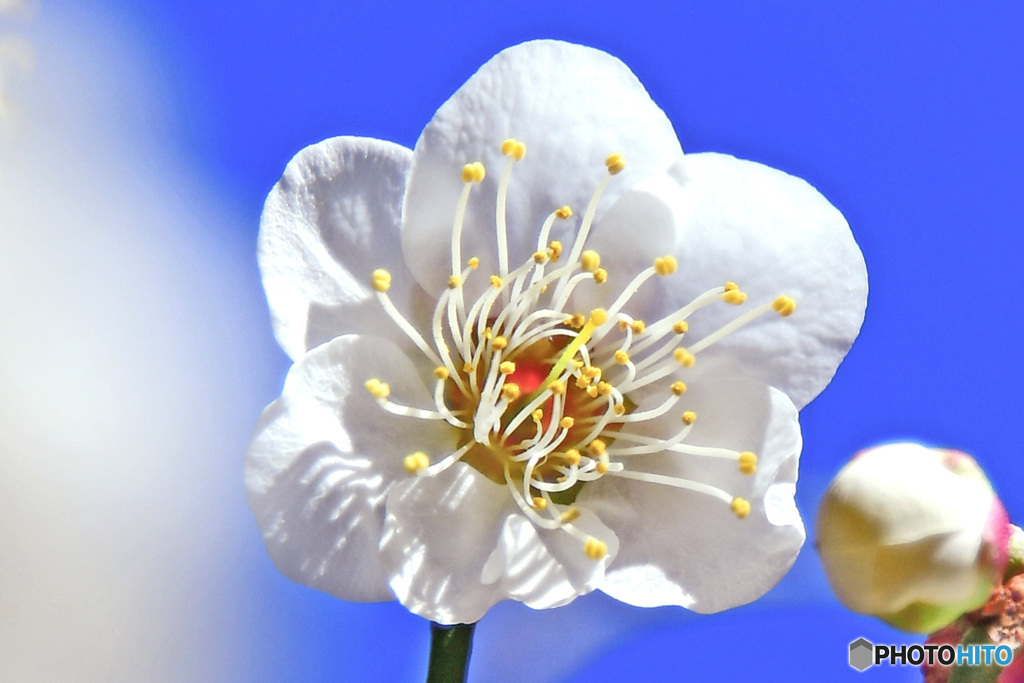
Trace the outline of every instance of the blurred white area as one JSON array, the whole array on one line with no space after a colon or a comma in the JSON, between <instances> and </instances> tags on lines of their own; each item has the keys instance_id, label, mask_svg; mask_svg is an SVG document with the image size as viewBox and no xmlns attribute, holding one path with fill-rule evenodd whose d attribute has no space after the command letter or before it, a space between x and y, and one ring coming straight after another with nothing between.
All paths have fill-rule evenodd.
<instances>
[{"instance_id":1,"label":"blurred white area","mask_svg":"<svg viewBox=\"0 0 1024 683\"><path fill-rule=\"evenodd\" d=\"M240 529L250 523L241 484L241 459L266 389L257 386L280 359L274 352L245 227L168 149L165 90L145 54L128 42L124 25L71 2L47 2L25 21L0 13L0 35L14 34L29 41L37 63L32 73L4 84L3 95L13 100L23 116L0 141L0 681L142 681L231 679L240 655L233 635L244 627L232 606ZM19 9L28 3L0 0L0 9Z\"/></svg>"}]
</instances>

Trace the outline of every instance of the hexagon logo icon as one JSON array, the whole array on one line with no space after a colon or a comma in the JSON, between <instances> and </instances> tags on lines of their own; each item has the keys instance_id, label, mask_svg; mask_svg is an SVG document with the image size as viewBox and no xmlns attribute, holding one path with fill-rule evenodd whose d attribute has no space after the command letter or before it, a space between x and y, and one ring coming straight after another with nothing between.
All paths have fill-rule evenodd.
<instances>
[{"instance_id":1,"label":"hexagon logo icon","mask_svg":"<svg viewBox=\"0 0 1024 683\"><path fill-rule=\"evenodd\" d=\"M849 650L849 665L855 669L862 672L873 665L873 653L874 647L871 642L862 637L850 643Z\"/></svg>"}]
</instances>

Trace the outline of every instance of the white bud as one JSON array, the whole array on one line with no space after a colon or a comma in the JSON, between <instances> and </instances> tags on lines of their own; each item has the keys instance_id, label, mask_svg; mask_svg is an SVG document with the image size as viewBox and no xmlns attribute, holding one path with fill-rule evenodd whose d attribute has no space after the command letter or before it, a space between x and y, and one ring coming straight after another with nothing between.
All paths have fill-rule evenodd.
<instances>
[{"instance_id":1,"label":"white bud","mask_svg":"<svg viewBox=\"0 0 1024 683\"><path fill-rule=\"evenodd\" d=\"M831 586L841 602L854 611L875 616L903 630L930 633L985 603L993 587L1000 582L1007 560L1009 529L1006 513L981 469L970 456L958 451L928 448L914 443L897 443L861 451L838 473L824 496L817 518L817 548Z\"/></svg>"}]
</instances>

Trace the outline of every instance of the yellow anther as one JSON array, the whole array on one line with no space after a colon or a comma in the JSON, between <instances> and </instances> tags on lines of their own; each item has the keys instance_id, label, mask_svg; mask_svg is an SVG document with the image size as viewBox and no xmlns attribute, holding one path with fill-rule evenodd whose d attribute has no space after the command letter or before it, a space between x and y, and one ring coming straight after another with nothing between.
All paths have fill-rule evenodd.
<instances>
[{"instance_id":1,"label":"yellow anther","mask_svg":"<svg viewBox=\"0 0 1024 683\"><path fill-rule=\"evenodd\" d=\"M580 463L581 459L581 455L578 449L569 449L564 453L563 458L568 466L576 466Z\"/></svg>"},{"instance_id":2,"label":"yellow anther","mask_svg":"<svg viewBox=\"0 0 1024 683\"><path fill-rule=\"evenodd\" d=\"M737 289L728 290L728 289L721 295L723 300L727 303L735 305L739 305L745 302L747 298L747 294Z\"/></svg>"},{"instance_id":3,"label":"yellow anther","mask_svg":"<svg viewBox=\"0 0 1024 683\"><path fill-rule=\"evenodd\" d=\"M606 397L612 394L613 387L610 383L602 381L597 384L596 387L597 394L603 397Z\"/></svg>"},{"instance_id":4,"label":"yellow anther","mask_svg":"<svg viewBox=\"0 0 1024 683\"><path fill-rule=\"evenodd\" d=\"M483 336L485 340L491 340L494 336L492 328L488 326L484 328Z\"/></svg>"},{"instance_id":5,"label":"yellow anther","mask_svg":"<svg viewBox=\"0 0 1024 683\"><path fill-rule=\"evenodd\" d=\"M672 328L674 333L678 335L685 334L688 330L688 323L685 321L679 321L674 323Z\"/></svg>"},{"instance_id":6,"label":"yellow anther","mask_svg":"<svg viewBox=\"0 0 1024 683\"><path fill-rule=\"evenodd\" d=\"M470 361L466 361L463 365L463 371L466 373L473 373L476 369L475 365Z\"/></svg>"},{"instance_id":7,"label":"yellow anther","mask_svg":"<svg viewBox=\"0 0 1024 683\"><path fill-rule=\"evenodd\" d=\"M440 380L445 380L449 379L450 373L448 369L444 366L440 366L435 369L433 374L436 378Z\"/></svg>"},{"instance_id":8,"label":"yellow anther","mask_svg":"<svg viewBox=\"0 0 1024 683\"><path fill-rule=\"evenodd\" d=\"M582 373L586 376L591 379L598 379L602 376L602 372L601 368L594 366L587 366L582 369Z\"/></svg>"},{"instance_id":9,"label":"yellow anther","mask_svg":"<svg viewBox=\"0 0 1024 683\"><path fill-rule=\"evenodd\" d=\"M575 422L574 418L569 416L565 416L559 421L559 425L562 429L569 430L574 426Z\"/></svg>"},{"instance_id":10,"label":"yellow anther","mask_svg":"<svg viewBox=\"0 0 1024 683\"><path fill-rule=\"evenodd\" d=\"M403 460L403 465L405 470L410 474L414 474L428 467L430 463L429 457L424 452L416 452L406 456Z\"/></svg>"},{"instance_id":11,"label":"yellow anther","mask_svg":"<svg viewBox=\"0 0 1024 683\"><path fill-rule=\"evenodd\" d=\"M625 161L623 155L619 153L615 153L608 156L605 161L609 174L615 175L622 171L625 167Z\"/></svg>"},{"instance_id":12,"label":"yellow anther","mask_svg":"<svg viewBox=\"0 0 1024 683\"><path fill-rule=\"evenodd\" d=\"M676 259L670 255L656 258L654 262L654 268L656 273L661 276L666 276L677 271L678 265Z\"/></svg>"},{"instance_id":13,"label":"yellow anther","mask_svg":"<svg viewBox=\"0 0 1024 683\"><path fill-rule=\"evenodd\" d=\"M499 364L499 371L501 374L508 375L513 374L516 370L516 366L514 362L510 361L505 361Z\"/></svg>"},{"instance_id":14,"label":"yellow anther","mask_svg":"<svg viewBox=\"0 0 1024 683\"><path fill-rule=\"evenodd\" d=\"M687 388L685 383L681 381L676 381L669 387L674 395L679 396L686 392Z\"/></svg>"},{"instance_id":15,"label":"yellow anther","mask_svg":"<svg viewBox=\"0 0 1024 683\"><path fill-rule=\"evenodd\" d=\"M600 255L595 250L586 250L581 256L581 265L582 269L588 272L593 272L597 270L601 263Z\"/></svg>"},{"instance_id":16,"label":"yellow anther","mask_svg":"<svg viewBox=\"0 0 1024 683\"><path fill-rule=\"evenodd\" d=\"M541 422L543 418L543 410L538 408L533 411L531 415L532 419L536 422Z\"/></svg>"},{"instance_id":17,"label":"yellow anther","mask_svg":"<svg viewBox=\"0 0 1024 683\"><path fill-rule=\"evenodd\" d=\"M796 309L796 301L790 297L783 295L775 299L771 307L783 317L786 317L792 314Z\"/></svg>"},{"instance_id":18,"label":"yellow anther","mask_svg":"<svg viewBox=\"0 0 1024 683\"><path fill-rule=\"evenodd\" d=\"M641 320L636 320L629 324L634 334L643 334L646 328L645 323Z\"/></svg>"},{"instance_id":19,"label":"yellow anther","mask_svg":"<svg viewBox=\"0 0 1024 683\"><path fill-rule=\"evenodd\" d=\"M691 425L695 422L697 418L697 414L692 411L685 411L682 416L682 422L687 425Z\"/></svg>"},{"instance_id":20,"label":"yellow anther","mask_svg":"<svg viewBox=\"0 0 1024 683\"><path fill-rule=\"evenodd\" d=\"M468 260L467 264L472 270L476 270L479 266L480 261L479 257L473 257Z\"/></svg>"},{"instance_id":21,"label":"yellow anther","mask_svg":"<svg viewBox=\"0 0 1024 683\"><path fill-rule=\"evenodd\" d=\"M508 345L508 341L506 337L499 335L494 338L491 343L493 349L498 350L502 350L506 349Z\"/></svg>"},{"instance_id":22,"label":"yellow anther","mask_svg":"<svg viewBox=\"0 0 1024 683\"><path fill-rule=\"evenodd\" d=\"M448 282L448 287L452 289L459 287L461 283L461 278L457 275L454 274L449 277Z\"/></svg>"},{"instance_id":23,"label":"yellow anther","mask_svg":"<svg viewBox=\"0 0 1024 683\"><path fill-rule=\"evenodd\" d=\"M589 320L593 325L598 326L603 325L608 320L608 315L605 309L601 308L591 310Z\"/></svg>"},{"instance_id":24,"label":"yellow anther","mask_svg":"<svg viewBox=\"0 0 1024 683\"><path fill-rule=\"evenodd\" d=\"M390 394L390 388L388 384L374 378L367 381L364 386L373 397L377 399L386 399Z\"/></svg>"},{"instance_id":25,"label":"yellow anther","mask_svg":"<svg viewBox=\"0 0 1024 683\"><path fill-rule=\"evenodd\" d=\"M580 511L576 508L572 507L567 509L561 514L560 518L561 524L566 524L571 523L575 521L580 517Z\"/></svg>"},{"instance_id":26,"label":"yellow anther","mask_svg":"<svg viewBox=\"0 0 1024 683\"><path fill-rule=\"evenodd\" d=\"M548 252L551 262L556 262L559 260L563 250L563 246L560 241L554 240L548 243Z\"/></svg>"},{"instance_id":27,"label":"yellow anther","mask_svg":"<svg viewBox=\"0 0 1024 683\"><path fill-rule=\"evenodd\" d=\"M582 314L576 313L569 317L565 322L565 324L575 329L581 329L585 325L586 321L585 316Z\"/></svg>"},{"instance_id":28,"label":"yellow anther","mask_svg":"<svg viewBox=\"0 0 1024 683\"><path fill-rule=\"evenodd\" d=\"M609 470L609 463L605 461L600 461L595 467L595 471L600 474L606 474Z\"/></svg>"},{"instance_id":29,"label":"yellow anther","mask_svg":"<svg viewBox=\"0 0 1024 683\"><path fill-rule=\"evenodd\" d=\"M589 386L592 380L584 375L580 375L576 380L575 384L577 388L583 389Z\"/></svg>"},{"instance_id":30,"label":"yellow anther","mask_svg":"<svg viewBox=\"0 0 1024 683\"><path fill-rule=\"evenodd\" d=\"M608 276L607 271L603 268L598 268L594 273L594 279L597 284L602 284L606 282Z\"/></svg>"},{"instance_id":31,"label":"yellow anther","mask_svg":"<svg viewBox=\"0 0 1024 683\"><path fill-rule=\"evenodd\" d=\"M532 505L534 509L539 510L544 510L547 506L547 501L545 498L538 496L532 498Z\"/></svg>"},{"instance_id":32,"label":"yellow anther","mask_svg":"<svg viewBox=\"0 0 1024 683\"><path fill-rule=\"evenodd\" d=\"M574 368L579 369L580 369L586 364L581 360L575 359L571 361Z\"/></svg>"},{"instance_id":33,"label":"yellow anther","mask_svg":"<svg viewBox=\"0 0 1024 683\"><path fill-rule=\"evenodd\" d=\"M584 544L584 554L590 559L596 561L603 559L607 555L608 549L606 543L590 536Z\"/></svg>"},{"instance_id":34,"label":"yellow anther","mask_svg":"<svg viewBox=\"0 0 1024 683\"><path fill-rule=\"evenodd\" d=\"M564 205L555 211L556 217L560 219L567 219L573 215L573 211L568 205Z\"/></svg>"},{"instance_id":35,"label":"yellow anther","mask_svg":"<svg viewBox=\"0 0 1024 683\"><path fill-rule=\"evenodd\" d=\"M621 416L625 414L626 410L625 406L622 404L616 404L613 408L613 413L618 416Z\"/></svg>"},{"instance_id":36,"label":"yellow anther","mask_svg":"<svg viewBox=\"0 0 1024 683\"><path fill-rule=\"evenodd\" d=\"M372 275L372 284L374 289L379 292L386 292L389 290L391 282L391 275L387 270L381 269L376 269Z\"/></svg>"},{"instance_id":37,"label":"yellow anther","mask_svg":"<svg viewBox=\"0 0 1024 683\"><path fill-rule=\"evenodd\" d=\"M549 258L548 254L543 251L538 251L533 254L533 259L536 264L542 264L546 262Z\"/></svg>"},{"instance_id":38,"label":"yellow anther","mask_svg":"<svg viewBox=\"0 0 1024 683\"><path fill-rule=\"evenodd\" d=\"M598 390L596 386L589 386L586 388L586 392L591 398L596 399L598 396Z\"/></svg>"},{"instance_id":39,"label":"yellow anther","mask_svg":"<svg viewBox=\"0 0 1024 683\"><path fill-rule=\"evenodd\" d=\"M739 290L739 285L733 281L729 281L725 283L724 288L725 291L735 291Z\"/></svg>"},{"instance_id":40,"label":"yellow anther","mask_svg":"<svg viewBox=\"0 0 1024 683\"><path fill-rule=\"evenodd\" d=\"M489 279L490 285L496 289L500 289L503 284L503 280L497 275L491 275Z\"/></svg>"},{"instance_id":41,"label":"yellow anther","mask_svg":"<svg viewBox=\"0 0 1024 683\"><path fill-rule=\"evenodd\" d=\"M630 361L630 357L627 351L620 349L614 352L614 358L615 362L621 365L627 365Z\"/></svg>"},{"instance_id":42,"label":"yellow anther","mask_svg":"<svg viewBox=\"0 0 1024 683\"><path fill-rule=\"evenodd\" d=\"M502 397L509 401L513 401L519 398L520 394L520 389L518 385L514 383L507 382L502 386L501 393Z\"/></svg>"},{"instance_id":43,"label":"yellow anther","mask_svg":"<svg viewBox=\"0 0 1024 683\"><path fill-rule=\"evenodd\" d=\"M756 473L757 457L753 452L745 451L739 454L738 462L741 473L748 475Z\"/></svg>"},{"instance_id":44,"label":"yellow anther","mask_svg":"<svg viewBox=\"0 0 1024 683\"><path fill-rule=\"evenodd\" d=\"M464 166L462 170L462 178L463 182L473 182L478 183L482 181L486 174L485 168L481 162L473 162Z\"/></svg>"},{"instance_id":45,"label":"yellow anther","mask_svg":"<svg viewBox=\"0 0 1024 683\"><path fill-rule=\"evenodd\" d=\"M595 439L587 446L587 450L590 455L597 457L604 453L606 449L606 445L604 441L600 439Z\"/></svg>"},{"instance_id":46,"label":"yellow anther","mask_svg":"<svg viewBox=\"0 0 1024 683\"><path fill-rule=\"evenodd\" d=\"M525 144L512 138L504 140L501 146L501 153L507 156L511 156L514 160L519 161L525 156L526 151Z\"/></svg>"},{"instance_id":47,"label":"yellow anther","mask_svg":"<svg viewBox=\"0 0 1024 683\"><path fill-rule=\"evenodd\" d=\"M742 498L737 497L732 500L730 507L738 518L742 519L748 516L751 510L750 502Z\"/></svg>"},{"instance_id":48,"label":"yellow anther","mask_svg":"<svg viewBox=\"0 0 1024 683\"><path fill-rule=\"evenodd\" d=\"M565 393L566 387L564 383L560 380L555 380L548 385L548 389L552 392L553 395L561 395Z\"/></svg>"},{"instance_id":49,"label":"yellow anther","mask_svg":"<svg viewBox=\"0 0 1024 683\"><path fill-rule=\"evenodd\" d=\"M685 367L692 367L695 363L695 356L687 350L682 348L678 348L673 353L675 360Z\"/></svg>"}]
</instances>

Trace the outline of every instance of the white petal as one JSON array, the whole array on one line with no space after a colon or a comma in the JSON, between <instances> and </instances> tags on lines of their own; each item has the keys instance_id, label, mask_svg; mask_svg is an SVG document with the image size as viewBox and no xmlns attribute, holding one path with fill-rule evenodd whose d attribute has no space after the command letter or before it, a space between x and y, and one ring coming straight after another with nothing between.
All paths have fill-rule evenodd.
<instances>
[{"instance_id":1,"label":"white petal","mask_svg":"<svg viewBox=\"0 0 1024 683\"><path fill-rule=\"evenodd\" d=\"M472 623L480 619L489 607L502 599L499 586L482 583L482 567L498 542L502 519L511 511L514 505L504 488L491 481L464 463L457 463L446 470L433 476L409 477L393 486L388 496L386 525L380 548L391 570L391 586L401 603L411 611L433 621L446 624Z\"/></svg>"},{"instance_id":2,"label":"white petal","mask_svg":"<svg viewBox=\"0 0 1024 683\"><path fill-rule=\"evenodd\" d=\"M377 378L390 383L392 400L408 405L428 408L432 402L409 360L392 343L380 338L344 336L310 351L294 365L286 380L282 396L265 410L249 448L246 464L246 483L249 500L262 530L269 553L280 570L289 578L347 600L373 601L393 599L378 550L383 525L385 496L391 481L408 476L402 466L403 457L414 450L447 449L456 441L449 426L386 413L364 389L366 379Z\"/></svg>"},{"instance_id":3,"label":"white petal","mask_svg":"<svg viewBox=\"0 0 1024 683\"><path fill-rule=\"evenodd\" d=\"M603 579L605 567L617 549L616 536L592 514L584 511L574 526L608 543L609 555L599 562L585 557L583 542L562 530L540 530L522 515L503 486L499 486L465 464L459 463L433 477L411 478L392 487L387 500L387 518L381 550L390 566L396 567L390 584L401 603L415 613L442 624L469 623L479 620L489 608L501 600L514 599L538 609L560 606L595 588Z\"/></svg>"},{"instance_id":4,"label":"white petal","mask_svg":"<svg viewBox=\"0 0 1024 683\"><path fill-rule=\"evenodd\" d=\"M386 268L394 274L390 295L407 315L430 308L425 295L409 276L399 252L401 203L412 152L392 143L365 138L337 137L306 148L292 160L267 199L261 220L258 255L277 340L293 360L309 349L344 333L385 333L396 330L378 303L370 286L373 269Z\"/></svg>"},{"instance_id":5,"label":"white petal","mask_svg":"<svg viewBox=\"0 0 1024 683\"><path fill-rule=\"evenodd\" d=\"M689 338L696 340L715 331L747 309L785 294L797 300L797 311L787 319L770 312L701 353L699 363L714 364L728 374L746 374L785 391L801 408L826 386L860 329L866 305L867 281L864 260L842 215L818 192L802 180L759 164L719 154L684 155L668 172L639 185L609 212L608 219L596 228L590 245L602 253L611 282L626 283L640 264L646 265L656 256L672 252L680 264L677 273L642 289L631 314L648 320L677 308L702 292L733 280L750 296L744 306L712 305L692 317Z\"/></svg>"},{"instance_id":6,"label":"white petal","mask_svg":"<svg viewBox=\"0 0 1024 683\"><path fill-rule=\"evenodd\" d=\"M608 553L602 560L596 561L586 556L583 541L563 530L548 530L540 529L518 512L506 517L498 545L484 566L483 581L498 583L505 597L522 602L535 609L546 609L561 606L594 589L603 581L606 567L617 551L618 544L616 536L593 513L580 509L580 517L573 524L576 528L608 545Z\"/></svg>"},{"instance_id":7,"label":"white petal","mask_svg":"<svg viewBox=\"0 0 1024 683\"><path fill-rule=\"evenodd\" d=\"M495 197L506 158L499 154L502 141L512 136L527 146L526 156L513 170L508 195L508 228L513 268L533 253L541 223L553 210L568 204L578 215L568 223L575 227L596 187L606 175L605 158L614 152L626 155L627 169L612 179L601 206L605 208L630 185L667 167L681 152L673 127L629 69L620 60L595 49L546 39L511 47L491 59L439 109L416 145L404 214L403 248L414 274L429 292L443 286L450 270L450 236L457 199L462 189L461 170L465 163L482 161L487 170L486 180L472 191L462 243L464 257L479 256L484 273L495 272Z\"/></svg>"},{"instance_id":8,"label":"white petal","mask_svg":"<svg viewBox=\"0 0 1024 683\"><path fill-rule=\"evenodd\" d=\"M707 614L754 601L786 574L806 537L793 499L801 441L795 406L782 392L749 380L721 380L711 383L694 383L686 395L687 406L699 415L686 443L754 451L759 456L758 471L752 476L741 475L735 461L670 453L624 458L627 468L671 475L717 486L733 496L745 497L752 505L748 518L736 519L728 504L714 497L657 484L607 477L585 486L577 502L594 511L620 538L619 554L608 570L602 590L621 601L640 606L675 604Z\"/></svg>"}]
</instances>

